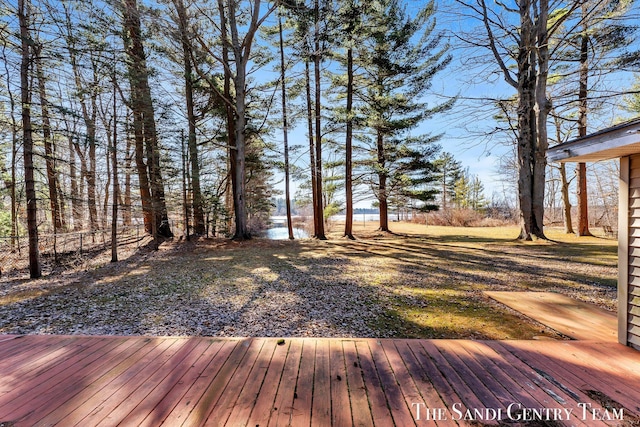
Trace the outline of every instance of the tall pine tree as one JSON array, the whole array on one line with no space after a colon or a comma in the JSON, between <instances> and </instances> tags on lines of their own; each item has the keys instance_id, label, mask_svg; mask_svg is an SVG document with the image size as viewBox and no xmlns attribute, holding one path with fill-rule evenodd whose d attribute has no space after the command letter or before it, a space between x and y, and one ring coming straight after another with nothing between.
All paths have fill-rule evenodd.
<instances>
[{"instance_id":1,"label":"tall pine tree","mask_svg":"<svg viewBox=\"0 0 640 427\"><path fill-rule=\"evenodd\" d=\"M453 105L453 101L433 106L427 105L421 98L429 88L434 75L445 68L452 58L447 53L447 46L443 46L442 34L435 32L434 3L429 2L412 16L399 0L375 0L368 9L369 32L366 39L357 49L365 49L358 56L363 59L360 65L371 84L361 92L366 125L373 131L373 155L369 161L371 181L380 209L379 231L388 231L388 199L394 192L400 190L410 193L404 183L424 184L431 172L429 159L438 151L435 142L438 138L427 135L410 136L410 131L435 114L445 111ZM410 170L413 177L409 180L405 179ZM434 193L424 201L435 198ZM423 200L427 194L423 192L421 196Z\"/></svg>"}]
</instances>

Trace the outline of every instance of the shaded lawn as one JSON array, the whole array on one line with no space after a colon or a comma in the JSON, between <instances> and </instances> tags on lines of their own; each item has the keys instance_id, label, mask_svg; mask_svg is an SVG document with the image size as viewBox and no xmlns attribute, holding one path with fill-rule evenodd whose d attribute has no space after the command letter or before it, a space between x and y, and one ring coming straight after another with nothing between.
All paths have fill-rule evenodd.
<instances>
[{"instance_id":1,"label":"shaded lawn","mask_svg":"<svg viewBox=\"0 0 640 427\"><path fill-rule=\"evenodd\" d=\"M0 333L53 333L248 336L298 336L526 339L543 336L558 337L555 332L485 297L483 290L514 291L555 291L615 310L617 246L616 241L594 238L577 238L549 230L550 242L516 243L517 229L428 227L398 223L391 226L404 234L394 235L362 230L357 241L341 239L336 228L329 241L271 241L261 240L239 243L217 240L202 240L196 243L167 243L157 252L140 253L118 264L39 280L25 290L16 291L21 281L5 285L0 301Z\"/></svg>"}]
</instances>

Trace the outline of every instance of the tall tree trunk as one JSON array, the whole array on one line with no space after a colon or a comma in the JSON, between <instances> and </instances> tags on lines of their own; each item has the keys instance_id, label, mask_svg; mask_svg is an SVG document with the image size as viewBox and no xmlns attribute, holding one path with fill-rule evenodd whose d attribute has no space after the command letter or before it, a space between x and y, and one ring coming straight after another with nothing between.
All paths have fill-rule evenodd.
<instances>
[{"instance_id":1,"label":"tall tree trunk","mask_svg":"<svg viewBox=\"0 0 640 427\"><path fill-rule=\"evenodd\" d=\"M188 200L188 193L187 184L188 180L187 175L187 170L188 164L187 153L185 149L184 134L184 130L181 130L181 149L182 171L182 182L183 204L183 210L185 233L185 237L186 241L190 241L190 224L189 222L190 212Z\"/></svg>"},{"instance_id":2,"label":"tall tree trunk","mask_svg":"<svg viewBox=\"0 0 640 427\"><path fill-rule=\"evenodd\" d=\"M10 208L11 224L11 249L13 253L16 249L20 250L18 236L17 190L16 192L18 146L19 138L18 134L19 130L18 121L15 114L16 108L16 102L11 87L11 74L9 71L9 62L7 59L6 51L8 42L6 38L2 38L3 45L2 50L3 60L5 72L6 86L9 104L9 112L11 127L11 137L12 141L11 150L11 164L10 171L11 181L7 187L11 202Z\"/></svg>"},{"instance_id":3,"label":"tall tree trunk","mask_svg":"<svg viewBox=\"0 0 640 427\"><path fill-rule=\"evenodd\" d=\"M142 120L138 111L133 111L134 149L134 154L138 178L143 214L143 219L146 233L153 234L154 230L153 223L154 221L151 203L151 193L149 183L148 170L145 161L144 139L142 127Z\"/></svg>"},{"instance_id":4,"label":"tall tree trunk","mask_svg":"<svg viewBox=\"0 0 640 427\"><path fill-rule=\"evenodd\" d=\"M93 80L89 89L83 84L81 72L77 57L77 48L72 27L73 25L70 15L65 7L67 48L68 50L76 88L77 96L80 103L83 118L86 130L86 144L89 148L88 159L89 165L86 164L87 159L83 157L83 165L85 169L82 177L86 180L87 186L87 200L88 204L90 231L98 230L96 187L96 138L97 126L96 121L97 115L96 106L98 81L96 60L91 52L91 63L93 74ZM90 111L85 97L85 93L89 93Z\"/></svg>"},{"instance_id":5,"label":"tall tree trunk","mask_svg":"<svg viewBox=\"0 0 640 427\"><path fill-rule=\"evenodd\" d=\"M160 159L160 151L158 141L151 95L149 86L145 85L143 93L144 95L144 127L145 143L147 150L151 192L152 192L152 203L154 214L154 222L156 226L156 234L164 238L169 238L173 236L168 219L164 189L164 183L161 172Z\"/></svg>"},{"instance_id":6,"label":"tall tree trunk","mask_svg":"<svg viewBox=\"0 0 640 427\"><path fill-rule=\"evenodd\" d=\"M244 222L242 219L238 219L238 207L237 200L241 197L238 193L244 186L244 175L241 182L238 182L238 159L237 150L238 142L236 129L238 125L236 120L237 114L231 104L227 102L226 109L228 144L229 174L231 185L231 192L235 226L234 238L241 240L244 237L238 236L239 225L237 221ZM223 0L218 0L218 6L221 23L221 35L223 40L222 47L222 52L224 67L224 97L228 100L232 100L231 82L233 78L230 68L229 47L229 36L227 30L227 16ZM228 190L225 194L229 195Z\"/></svg>"},{"instance_id":7,"label":"tall tree trunk","mask_svg":"<svg viewBox=\"0 0 640 427\"><path fill-rule=\"evenodd\" d=\"M188 145L191 170L191 179L192 205L194 224L194 233L198 235L204 235L205 229L203 203L200 180L200 176L199 155L197 146L196 129L196 119L193 95L194 91L193 84L192 49L189 39L186 9L182 0L174 0L174 5L178 15L179 27L183 52L185 80L185 94L186 108L188 123Z\"/></svg>"},{"instance_id":8,"label":"tall tree trunk","mask_svg":"<svg viewBox=\"0 0 640 427\"><path fill-rule=\"evenodd\" d=\"M117 129L117 114L116 73L114 67L113 78L113 128L111 150L112 161L113 185L111 233L111 262L118 262L117 241L117 230L118 208L118 201L120 194L118 178L117 141L118 136Z\"/></svg>"},{"instance_id":9,"label":"tall tree trunk","mask_svg":"<svg viewBox=\"0 0 640 427\"><path fill-rule=\"evenodd\" d=\"M561 163L559 167L561 182L561 193L563 205L562 209L565 229L566 234L574 233L572 224L571 209L572 208L569 193L569 181L567 178L566 167L566 163ZM556 127L556 139L559 144L562 140L560 121L558 117L554 115L554 119Z\"/></svg>"},{"instance_id":10,"label":"tall tree trunk","mask_svg":"<svg viewBox=\"0 0 640 427\"><path fill-rule=\"evenodd\" d=\"M344 236L350 239L354 239L353 232L353 192L352 171L353 167L352 160L353 121L353 50L350 46L347 50L347 78L346 123L345 161L345 188L346 210L345 227Z\"/></svg>"},{"instance_id":11,"label":"tall tree trunk","mask_svg":"<svg viewBox=\"0 0 640 427\"><path fill-rule=\"evenodd\" d=\"M380 171L378 174L378 192L377 196L379 203L379 231L389 232L388 221L388 198L386 181L387 177L385 170L386 159L384 145L384 138L382 132L378 130L377 135L377 144L378 167Z\"/></svg>"},{"instance_id":12,"label":"tall tree trunk","mask_svg":"<svg viewBox=\"0 0 640 427\"><path fill-rule=\"evenodd\" d=\"M587 103L588 89L588 78L589 68L588 57L589 37L586 16L588 12L586 3L582 5L583 26L581 36L579 86L579 104L578 133L579 137L583 137L587 135L587 117L588 107ZM578 163L576 167L578 219L578 223L577 236L588 236L592 235L589 229L588 204L587 183L587 172L585 163Z\"/></svg>"},{"instance_id":13,"label":"tall tree trunk","mask_svg":"<svg viewBox=\"0 0 640 427\"><path fill-rule=\"evenodd\" d=\"M289 154L288 137L288 127L286 86L285 63L283 36L282 20L281 16L278 16L279 40L281 75L281 90L282 108L283 130L284 154L285 182L285 197L288 237L292 241L294 238L291 211L290 188Z\"/></svg>"},{"instance_id":14,"label":"tall tree trunk","mask_svg":"<svg viewBox=\"0 0 640 427\"><path fill-rule=\"evenodd\" d=\"M41 107L43 144L45 151L46 172L50 202L50 206L54 233L60 232L65 229L60 202L59 186L55 163L55 153L54 142L51 133L51 128L45 79L42 68L41 53L41 48L38 44L34 49L35 57L35 67Z\"/></svg>"},{"instance_id":15,"label":"tall tree trunk","mask_svg":"<svg viewBox=\"0 0 640 427\"><path fill-rule=\"evenodd\" d=\"M316 153L315 157L316 165L316 187L317 199L316 199L319 218L316 238L322 240L326 240L324 228L324 210L323 195L322 156L322 139L321 116L321 72L320 67L321 57L320 26L320 15L319 0L315 0L315 18L314 51L314 72L315 94L315 147Z\"/></svg>"},{"instance_id":16,"label":"tall tree trunk","mask_svg":"<svg viewBox=\"0 0 640 427\"><path fill-rule=\"evenodd\" d=\"M11 172L11 185L10 189L11 207L11 243L12 251L15 251L16 244L18 244L18 224L17 201L16 183L17 175L18 137L17 136L18 128L17 128L13 114L13 107L12 110L12 149ZM17 250L20 250L19 245Z\"/></svg>"},{"instance_id":17,"label":"tall tree trunk","mask_svg":"<svg viewBox=\"0 0 640 427\"><path fill-rule=\"evenodd\" d=\"M576 164L576 189L578 213L578 227L576 233L579 236L590 236L592 235L589 229L588 208L587 183L587 174L586 163L581 163Z\"/></svg>"},{"instance_id":18,"label":"tall tree trunk","mask_svg":"<svg viewBox=\"0 0 640 427\"><path fill-rule=\"evenodd\" d=\"M145 213L145 228L149 230L149 221L152 235L158 246L161 237L173 237L169 224L164 193L164 187L160 167L160 155L156 129L153 105L148 79L148 70L146 64L146 57L142 40L142 35L137 0L125 0L123 10L124 14L124 37L126 52L130 60L129 73L131 92L131 102L134 118L134 132L136 140L136 161L138 168L144 211L145 205L144 199L148 200ZM144 154L148 164L144 164ZM149 181L144 182L147 176Z\"/></svg>"},{"instance_id":19,"label":"tall tree trunk","mask_svg":"<svg viewBox=\"0 0 640 427\"><path fill-rule=\"evenodd\" d=\"M563 214L565 230L565 233L569 234L574 232L572 224L571 211L571 206L569 194L569 183L567 179L566 168L565 162L560 164L561 187L561 191L563 202Z\"/></svg>"},{"instance_id":20,"label":"tall tree trunk","mask_svg":"<svg viewBox=\"0 0 640 427\"><path fill-rule=\"evenodd\" d=\"M549 61L548 34L548 0L539 0L535 23L537 48L533 55L537 62L535 81L535 104L534 108L536 120L536 134L534 154L533 177L533 212L535 223L532 232L538 238L546 239L544 232L544 198L546 182L546 154L548 147L548 137L547 122L549 113L551 109L551 104L547 96L548 65Z\"/></svg>"},{"instance_id":21,"label":"tall tree trunk","mask_svg":"<svg viewBox=\"0 0 640 427\"><path fill-rule=\"evenodd\" d=\"M506 81L518 91L518 132L517 143L518 165L518 200L520 207L521 232L519 238L525 240L530 240L534 237L545 239L544 230L544 204L546 153L548 147L546 123L550 107L546 94L549 55L548 0L518 0L517 4L520 17L520 26L518 33L517 77L513 77L509 68L498 52L498 44L491 28L491 21L484 0L479 0L484 25L487 32L488 45L504 75ZM563 18L553 24L555 29L562 22Z\"/></svg>"},{"instance_id":22,"label":"tall tree trunk","mask_svg":"<svg viewBox=\"0 0 640 427\"><path fill-rule=\"evenodd\" d=\"M82 207L80 201L81 194L79 189L77 175L76 157L74 137L72 133L67 128L68 134L69 166L70 191L71 193L71 217L73 224L73 230L77 232L83 229L83 222Z\"/></svg>"},{"instance_id":23,"label":"tall tree trunk","mask_svg":"<svg viewBox=\"0 0 640 427\"><path fill-rule=\"evenodd\" d=\"M78 184L78 195L77 195L79 210L79 214L81 217L81 221L83 224L86 217L84 210L84 201L83 197L85 193L85 186L89 179L89 169L87 165L86 154L86 148L84 152L77 140L73 140L74 149L76 154L79 159L80 165L80 178ZM92 230L95 228L91 228Z\"/></svg>"},{"instance_id":24,"label":"tall tree trunk","mask_svg":"<svg viewBox=\"0 0 640 427\"><path fill-rule=\"evenodd\" d=\"M86 175L89 218L91 232L99 229L97 204L96 185L97 181L96 172L96 154L97 120L97 112L96 103L97 93L93 92L91 96L92 114L85 116L87 127L88 157L89 164ZM94 73L94 85L98 84L96 75Z\"/></svg>"},{"instance_id":25,"label":"tall tree trunk","mask_svg":"<svg viewBox=\"0 0 640 427\"><path fill-rule=\"evenodd\" d=\"M529 0L520 0L521 24L518 61L518 82L517 86L519 94L518 117L518 141L519 177L518 182L521 219L521 227L520 240L530 240L534 237L545 238L543 229L544 211L544 196L547 140L546 121L549 107L546 95L546 84L548 53L546 34L546 0L540 0L541 8L536 12L537 20L534 25L531 9L535 6ZM530 46L540 46L536 53Z\"/></svg>"},{"instance_id":26,"label":"tall tree trunk","mask_svg":"<svg viewBox=\"0 0 640 427\"><path fill-rule=\"evenodd\" d=\"M131 139L129 133L125 132L126 137L125 168L125 174L124 193L122 210L123 222L123 226L132 226L132 210L131 187L131 168L132 154Z\"/></svg>"},{"instance_id":27,"label":"tall tree trunk","mask_svg":"<svg viewBox=\"0 0 640 427\"><path fill-rule=\"evenodd\" d=\"M27 206L27 225L29 237L29 270L31 279L40 278L42 274L40 260L38 241L37 204L35 185L33 157L33 133L31 119L31 97L30 78L31 52L30 45L34 45L29 33L29 7L28 0L18 0L18 14L21 42L21 93L23 140L23 151L25 175L25 187Z\"/></svg>"},{"instance_id":28,"label":"tall tree trunk","mask_svg":"<svg viewBox=\"0 0 640 427\"><path fill-rule=\"evenodd\" d=\"M235 184L236 191L234 192L235 228L234 240L243 240L251 238L248 226L246 191L246 101L246 68L249 58L244 54L243 45L238 34L238 25L236 21L236 4L234 0L229 0L229 25L231 36L231 44L233 55L233 61L235 65L235 72L233 79L235 94L235 149L231 152L235 160ZM255 1L259 5L259 0Z\"/></svg>"},{"instance_id":29,"label":"tall tree trunk","mask_svg":"<svg viewBox=\"0 0 640 427\"><path fill-rule=\"evenodd\" d=\"M113 140L112 129L110 128L110 124L105 123L106 127L105 131L106 135L107 143L107 149L105 159L105 170L107 178L104 188L104 193L102 209L102 217L101 226L104 231L108 225L109 203L110 189L112 181L112 163L111 159L112 157L110 151L113 146L112 138ZM116 200L114 196L113 203L116 203L117 198Z\"/></svg>"},{"instance_id":30,"label":"tall tree trunk","mask_svg":"<svg viewBox=\"0 0 640 427\"><path fill-rule=\"evenodd\" d=\"M229 219L227 226L227 232L231 233L232 227L231 220L232 216L231 214L234 210L235 193L237 188L236 181L236 159L234 152L236 144L235 131L235 121L233 108L229 105L225 105L228 143L227 149L228 169L228 176L226 182L225 199L225 203ZM224 95L227 99L231 99L231 76L228 69L225 66L224 81ZM229 64L228 49L223 42L223 61ZM223 32L227 30L223 27Z\"/></svg>"},{"instance_id":31,"label":"tall tree trunk","mask_svg":"<svg viewBox=\"0 0 640 427\"><path fill-rule=\"evenodd\" d=\"M307 121L309 144L310 168L311 178L314 231L313 237L318 236L319 222L322 221L322 215L318 211L318 196L316 183L317 179L314 136L313 125L313 110L311 94L310 71L309 61L305 61L305 86L307 105Z\"/></svg>"}]
</instances>

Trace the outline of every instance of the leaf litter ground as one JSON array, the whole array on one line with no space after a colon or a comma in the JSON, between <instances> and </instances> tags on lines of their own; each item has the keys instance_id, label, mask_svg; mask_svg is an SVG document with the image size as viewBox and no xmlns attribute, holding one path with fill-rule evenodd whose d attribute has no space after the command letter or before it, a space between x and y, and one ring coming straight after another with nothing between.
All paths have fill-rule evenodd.
<instances>
[{"instance_id":1,"label":"leaf litter ground","mask_svg":"<svg viewBox=\"0 0 640 427\"><path fill-rule=\"evenodd\" d=\"M0 333L23 334L77 334L241 336L391 337L499 339L564 338L554 331L486 297L482 291L553 291L612 310L616 309L617 246L614 240L566 236L550 229L551 241L524 243L513 240L518 230L511 228L479 229L417 226L399 223L393 225L399 234L378 233L370 229L361 230L356 241L342 239L339 232L331 233L329 240L272 241L260 239L240 243L217 239L201 239L195 242L165 242L157 252L142 248L122 252L123 261L111 265L107 253L68 269L53 268L45 278L34 281L24 279L24 272L0 279Z\"/></svg>"}]
</instances>

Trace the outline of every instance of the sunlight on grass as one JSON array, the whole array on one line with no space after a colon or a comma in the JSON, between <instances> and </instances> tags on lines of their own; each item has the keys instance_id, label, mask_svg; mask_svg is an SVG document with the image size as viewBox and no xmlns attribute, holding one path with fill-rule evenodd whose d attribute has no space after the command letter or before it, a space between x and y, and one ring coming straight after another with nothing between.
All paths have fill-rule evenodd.
<instances>
[{"instance_id":1,"label":"sunlight on grass","mask_svg":"<svg viewBox=\"0 0 640 427\"><path fill-rule=\"evenodd\" d=\"M35 299L42 296L47 294L47 292L43 290L33 290L31 291L26 291L13 293L5 296L0 297L0 306L3 306L22 302Z\"/></svg>"},{"instance_id":2,"label":"sunlight on grass","mask_svg":"<svg viewBox=\"0 0 640 427\"><path fill-rule=\"evenodd\" d=\"M268 281L274 281L278 279L279 275L279 274L268 267L260 267L252 270L251 273L256 276L263 280Z\"/></svg>"},{"instance_id":3,"label":"sunlight on grass","mask_svg":"<svg viewBox=\"0 0 640 427\"><path fill-rule=\"evenodd\" d=\"M307 322L303 334L333 336L352 336L356 330L377 337L508 339L525 339L554 335L549 330L484 296L483 291L548 291L557 292L615 309L617 246L615 240L594 237L582 238L564 234L561 229L547 228L548 241L522 242L516 240L518 227L480 228L462 228L430 226L394 222L389 225L398 234L378 233L368 222L355 242L342 238L338 226L328 241L306 240L272 242L267 240L244 241L240 246L219 240L204 240L195 245L168 243L166 248L128 265L124 263L86 273L70 286L50 285L37 289L21 282L0 298L0 309L13 311L18 304L31 304L49 315L40 330L62 324L72 315L63 314L73 307L96 307L91 313L109 325L124 312L133 313L131 330L138 330L141 319L135 317L152 307L156 313L171 313L166 328L173 328L173 319L185 317L199 326L174 330L206 334L265 331L273 325L281 330L300 330L299 322ZM161 322L159 318L147 318L144 323Z\"/></svg>"},{"instance_id":4,"label":"sunlight on grass","mask_svg":"<svg viewBox=\"0 0 640 427\"><path fill-rule=\"evenodd\" d=\"M215 262L225 262L232 261L236 258L233 256L216 256L214 257L209 257L203 258L204 261Z\"/></svg>"},{"instance_id":5,"label":"sunlight on grass","mask_svg":"<svg viewBox=\"0 0 640 427\"><path fill-rule=\"evenodd\" d=\"M497 309L495 304L491 304L486 300L480 300L471 297L464 291L450 289L419 289L413 288L404 297L398 296L392 299L392 303L383 316L380 316L374 324L375 328L397 331L398 336L413 338L462 338L489 339L530 339L537 336L552 335L551 333L533 323L524 322L517 317L503 309Z\"/></svg>"},{"instance_id":6,"label":"sunlight on grass","mask_svg":"<svg viewBox=\"0 0 640 427\"><path fill-rule=\"evenodd\" d=\"M427 236L434 237L455 237L460 239L469 238L489 239L498 241L503 240L505 241L517 239L520 231L518 227L458 227L436 226L426 226L424 232Z\"/></svg>"}]
</instances>

